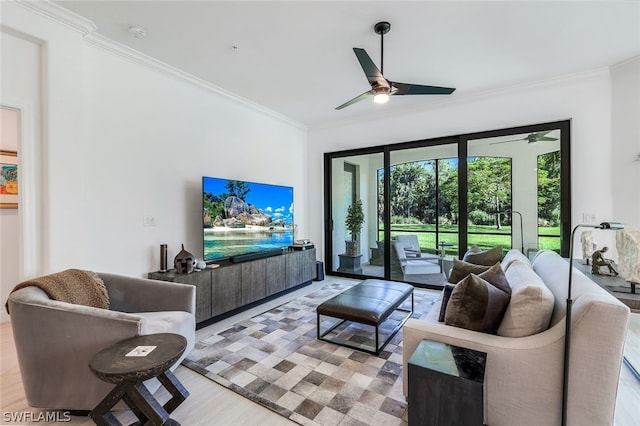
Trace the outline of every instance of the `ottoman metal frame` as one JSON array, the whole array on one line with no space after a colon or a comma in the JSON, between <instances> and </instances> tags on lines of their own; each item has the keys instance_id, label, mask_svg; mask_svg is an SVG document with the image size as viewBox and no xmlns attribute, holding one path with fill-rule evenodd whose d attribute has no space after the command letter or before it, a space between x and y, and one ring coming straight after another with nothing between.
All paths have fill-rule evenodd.
<instances>
[{"instance_id":1,"label":"ottoman metal frame","mask_svg":"<svg viewBox=\"0 0 640 426\"><path fill-rule=\"evenodd\" d=\"M414 302L413 287L407 284L392 281L369 279L352 287L320 304L317 308L317 339L353 349L359 350L378 356L413 313L414 309ZM373 350L368 349L347 343L326 338L325 336L347 321L358 323L375 327L375 345ZM386 321L394 311L406 312L404 318L397 324L384 342L380 346L380 325ZM339 321L326 330L321 332L321 315L339 319ZM411 295L411 310L399 307L405 302Z\"/></svg>"}]
</instances>

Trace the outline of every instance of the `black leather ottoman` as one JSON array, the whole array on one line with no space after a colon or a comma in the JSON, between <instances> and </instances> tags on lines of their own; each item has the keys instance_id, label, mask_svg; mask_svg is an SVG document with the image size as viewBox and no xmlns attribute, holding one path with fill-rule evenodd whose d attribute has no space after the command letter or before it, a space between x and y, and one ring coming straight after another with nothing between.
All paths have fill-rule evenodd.
<instances>
[{"instance_id":1,"label":"black leather ottoman","mask_svg":"<svg viewBox=\"0 0 640 426\"><path fill-rule=\"evenodd\" d=\"M317 339L378 355L403 325L413 312L413 286L398 282L373 279L369 279L352 287L317 306ZM368 350L351 344L328 339L324 337L346 321L351 321L375 327L375 343L374 350ZM379 345L379 327L396 310L406 312L406 316L397 324L382 345ZM342 319L322 333L320 315ZM401 304L411 295L411 310L400 308Z\"/></svg>"}]
</instances>

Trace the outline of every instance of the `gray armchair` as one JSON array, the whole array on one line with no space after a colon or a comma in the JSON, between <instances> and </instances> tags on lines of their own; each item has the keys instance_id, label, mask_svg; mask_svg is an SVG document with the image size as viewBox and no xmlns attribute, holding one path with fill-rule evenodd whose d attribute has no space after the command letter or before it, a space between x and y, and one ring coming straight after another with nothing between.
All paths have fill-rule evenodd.
<instances>
[{"instance_id":1,"label":"gray armchair","mask_svg":"<svg viewBox=\"0 0 640 426\"><path fill-rule=\"evenodd\" d=\"M51 300L43 290L33 286L22 288L10 294L8 304L16 349L27 402L31 407L85 411L93 409L115 385L103 382L94 376L88 367L89 359L99 351L121 340L135 336L164 332L180 334L187 338L187 347L183 356L171 369L175 369L195 344L195 287L187 285L102 273L98 273L107 288L110 301L109 310ZM160 386L156 378L144 383L152 393Z\"/></svg>"}]
</instances>

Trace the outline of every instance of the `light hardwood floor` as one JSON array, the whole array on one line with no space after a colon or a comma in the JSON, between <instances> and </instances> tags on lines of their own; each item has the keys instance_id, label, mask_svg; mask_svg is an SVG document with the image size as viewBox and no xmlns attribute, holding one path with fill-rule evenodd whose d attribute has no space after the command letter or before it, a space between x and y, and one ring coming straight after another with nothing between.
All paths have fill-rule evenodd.
<instances>
[{"instance_id":1,"label":"light hardwood floor","mask_svg":"<svg viewBox=\"0 0 640 426\"><path fill-rule=\"evenodd\" d=\"M175 374L190 392L189 398L173 412L172 417L184 426L233 425L291 425L296 424L281 416L230 391L183 366L179 366ZM0 327L0 424L4 424L4 413L27 412L37 414L40 410L29 407L24 396L11 330L11 323L2 323ZM637 402L640 401L640 383L631 373L627 367L622 366L617 403L615 426L640 426L640 419ZM282 298L271 301L267 306L261 306L228 319L204 330L197 330L198 339L214 333L241 319L250 317L320 287L334 278L328 276L326 281L315 283ZM625 352L628 358L632 359L636 368L640 370L640 314L636 313L632 317ZM115 414L124 425L136 420L130 412L123 410ZM70 425L94 425L89 417L71 417ZM169 398L165 390L161 390L155 395L162 404ZM53 422L39 422L30 424L45 425L60 425Z\"/></svg>"}]
</instances>

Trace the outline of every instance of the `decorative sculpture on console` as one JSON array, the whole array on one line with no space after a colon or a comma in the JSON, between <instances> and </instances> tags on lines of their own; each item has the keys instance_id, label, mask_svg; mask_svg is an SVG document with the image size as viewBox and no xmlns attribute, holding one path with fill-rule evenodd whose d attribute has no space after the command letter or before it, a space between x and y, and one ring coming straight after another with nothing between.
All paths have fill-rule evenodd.
<instances>
[{"instance_id":1,"label":"decorative sculpture on console","mask_svg":"<svg viewBox=\"0 0 640 426\"><path fill-rule=\"evenodd\" d=\"M608 247L604 246L601 250L597 250L593 253L592 258L592 274L603 275L613 275L617 276L618 273L613 266L613 261L604 257L604 253L608 252ZM609 271L609 274L603 274L599 271L601 267L607 267Z\"/></svg>"},{"instance_id":2,"label":"decorative sculpture on console","mask_svg":"<svg viewBox=\"0 0 640 426\"><path fill-rule=\"evenodd\" d=\"M174 266L177 273L182 274L187 274L193 272L196 265L197 261L194 255L184 249L184 244L182 244L182 249L174 259Z\"/></svg>"},{"instance_id":3,"label":"decorative sculpture on console","mask_svg":"<svg viewBox=\"0 0 640 426\"><path fill-rule=\"evenodd\" d=\"M597 246L593 240L593 236L591 231L583 231L580 238L581 242L583 256L583 260L585 260L587 266L589 262Z\"/></svg>"}]
</instances>

